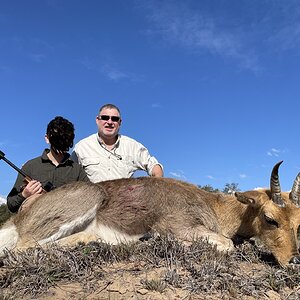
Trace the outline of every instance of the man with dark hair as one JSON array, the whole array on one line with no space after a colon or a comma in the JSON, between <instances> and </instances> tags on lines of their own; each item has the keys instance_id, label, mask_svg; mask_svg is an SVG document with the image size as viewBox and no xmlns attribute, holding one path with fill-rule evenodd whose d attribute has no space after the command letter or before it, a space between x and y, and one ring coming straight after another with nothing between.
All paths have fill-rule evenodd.
<instances>
[{"instance_id":1,"label":"man with dark hair","mask_svg":"<svg viewBox=\"0 0 300 300\"><path fill-rule=\"evenodd\" d=\"M151 176L159 177L163 177L163 169L161 165L154 156L151 156L147 148L140 143L133 139L124 135L119 134L120 127L122 122L121 115L119 108L113 104L105 104L100 108L95 120L98 128L98 132L87 137L76 144L72 155L74 161L78 161L84 168L91 182L96 182L113 179L132 177L136 170L142 170L146 172Z\"/></svg>"},{"instance_id":2,"label":"man with dark hair","mask_svg":"<svg viewBox=\"0 0 300 300\"><path fill-rule=\"evenodd\" d=\"M15 183L7 198L7 206L11 212L17 212L25 199L33 195L41 194L45 185L51 185L51 188L58 187L73 181L89 181L89 180L85 172L81 166L70 158L69 150L73 145L74 137L75 137L73 124L63 117L57 116L48 124L45 136L46 143L50 145L50 149L45 149L41 156L28 161L23 165L22 169L32 180L26 185L24 185L24 178L19 174Z\"/></svg>"},{"instance_id":3,"label":"man with dark hair","mask_svg":"<svg viewBox=\"0 0 300 300\"><path fill-rule=\"evenodd\" d=\"M59 151L66 152L71 148L73 147L73 143L75 136L74 130L75 131L73 124L67 120L59 116L58 116L49 123L47 127L46 136L48 139L52 149L56 152Z\"/></svg>"}]
</instances>

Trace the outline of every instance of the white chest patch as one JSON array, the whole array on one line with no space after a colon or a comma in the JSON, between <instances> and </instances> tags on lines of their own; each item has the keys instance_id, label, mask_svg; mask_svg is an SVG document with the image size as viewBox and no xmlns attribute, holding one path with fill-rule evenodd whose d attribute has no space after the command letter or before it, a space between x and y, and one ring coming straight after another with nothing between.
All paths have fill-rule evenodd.
<instances>
[{"instance_id":1,"label":"white chest patch","mask_svg":"<svg viewBox=\"0 0 300 300\"><path fill-rule=\"evenodd\" d=\"M6 227L0 230L0 254L2 254L5 248L6 249L10 249L14 248L17 242L18 238L18 234L16 230L16 226L12 224L8 227Z\"/></svg>"},{"instance_id":2,"label":"white chest patch","mask_svg":"<svg viewBox=\"0 0 300 300\"><path fill-rule=\"evenodd\" d=\"M113 228L100 224L96 224L94 220L90 225L86 230L86 231L94 234L105 243L116 245L122 243L137 241L143 236L143 234L137 235L129 235L123 232L121 232Z\"/></svg>"}]
</instances>

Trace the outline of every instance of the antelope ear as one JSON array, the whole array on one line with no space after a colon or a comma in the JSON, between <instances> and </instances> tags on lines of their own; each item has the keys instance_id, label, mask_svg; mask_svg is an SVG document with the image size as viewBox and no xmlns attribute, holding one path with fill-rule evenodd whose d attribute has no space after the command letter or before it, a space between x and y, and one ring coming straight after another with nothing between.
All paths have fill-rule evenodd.
<instances>
[{"instance_id":1,"label":"antelope ear","mask_svg":"<svg viewBox=\"0 0 300 300\"><path fill-rule=\"evenodd\" d=\"M250 197L244 193L236 192L235 191L235 195L238 201L244 204L251 205L253 205L255 203L255 199L251 197Z\"/></svg>"}]
</instances>

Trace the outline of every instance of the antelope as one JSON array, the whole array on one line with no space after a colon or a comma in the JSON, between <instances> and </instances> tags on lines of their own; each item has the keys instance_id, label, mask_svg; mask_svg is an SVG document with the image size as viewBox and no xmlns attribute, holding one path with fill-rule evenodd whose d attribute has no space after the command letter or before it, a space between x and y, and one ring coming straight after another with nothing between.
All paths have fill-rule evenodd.
<instances>
[{"instance_id":1,"label":"antelope","mask_svg":"<svg viewBox=\"0 0 300 300\"><path fill-rule=\"evenodd\" d=\"M115 244L123 242L137 241L150 232L161 234L170 233L187 244L198 238L206 239L210 243L214 244L219 251L231 251L234 247L232 239L237 235L244 238L257 237L270 250L277 261L282 267L290 263L299 264L300 260L298 249L297 233L300 222L300 172L295 180L291 192L281 192L278 173L280 162L272 168L270 184L270 189L265 189L242 192L237 192L233 195L206 192L195 185L175 179L167 178L143 177L111 180L97 183L76 182L68 184L36 198L29 208L22 210L7 222L0 231L0 253L5 254L5 249L14 250L56 242L62 245L72 246L80 241L87 243L99 239L107 243Z\"/></svg>"}]
</instances>

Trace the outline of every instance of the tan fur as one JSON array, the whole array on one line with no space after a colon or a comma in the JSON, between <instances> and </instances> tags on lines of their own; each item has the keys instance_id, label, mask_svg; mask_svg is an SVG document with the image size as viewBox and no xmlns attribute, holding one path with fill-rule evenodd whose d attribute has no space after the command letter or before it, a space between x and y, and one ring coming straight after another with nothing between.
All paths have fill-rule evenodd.
<instances>
[{"instance_id":1,"label":"tan fur","mask_svg":"<svg viewBox=\"0 0 300 300\"><path fill-rule=\"evenodd\" d=\"M281 193L287 204L284 208L277 207L270 199L268 190L239 193L237 197L206 192L191 184L168 178L160 178L140 177L142 178L122 179L101 182L96 184L80 182L72 183L59 188L39 197L31 204L29 209L23 210L15 216L13 221L18 235L17 248L29 247L37 243L43 244L58 240L64 245L71 245L81 241L87 242L99 238L106 242L114 243L131 240L136 240L151 230L162 234L170 232L183 241L189 242L196 238L204 238L216 245L218 250L228 251L233 248L232 238L237 235L247 238L254 236L258 237L273 254L281 266L288 264L291 258L298 255L297 230L300 223L300 211L288 199L288 194ZM272 224L268 223L265 218L275 220ZM0 229L0 243L2 243L1 234Z\"/></svg>"}]
</instances>

